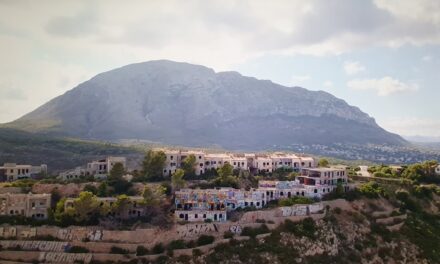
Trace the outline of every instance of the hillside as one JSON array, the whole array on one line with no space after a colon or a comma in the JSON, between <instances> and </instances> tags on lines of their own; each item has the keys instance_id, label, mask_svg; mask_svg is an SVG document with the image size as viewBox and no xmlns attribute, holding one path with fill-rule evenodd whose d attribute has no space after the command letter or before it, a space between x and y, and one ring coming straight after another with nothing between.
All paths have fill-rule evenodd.
<instances>
[{"instance_id":1,"label":"hillside","mask_svg":"<svg viewBox=\"0 0 440 264\"><path fill-rule=\"evenodd\" d=\"M165 144L192 146L217 146L230 149L247 149L251 150L266 149L275 145L300 144L364 143L401 145L407 142L399 136L388 132L378 126L372 118L357 108L349 105L344 101L322 91L311 91L298 87L285 87L272 82L243 76L235 72L215 72L211 69L201 66L169 61L151 61L146 63L133 64L98 75L15 121L5 125L12 128L72 137L103 140L142 139Z\"/></svg>"},{"instance_id":2,"label":"hillside","mask_svg":"<svg viewBox=\"0 0 440 264\"><path fill-rule=\"evenodd\" d=\"M4 128L0 128L0 164L7 162L12 162L16 163L37 165L42 164L47 164L50 172L55 172L59 170L67 169L86 164L87 162L97 158L101 158L110 155L114 155L130 156L134 157L141 156L141 152L130 148L121 147L116 145L102 143L98 142L74 140L75 139L56 138L38 134L32 134L27 132Z\"/></svg>"}]
</instances>

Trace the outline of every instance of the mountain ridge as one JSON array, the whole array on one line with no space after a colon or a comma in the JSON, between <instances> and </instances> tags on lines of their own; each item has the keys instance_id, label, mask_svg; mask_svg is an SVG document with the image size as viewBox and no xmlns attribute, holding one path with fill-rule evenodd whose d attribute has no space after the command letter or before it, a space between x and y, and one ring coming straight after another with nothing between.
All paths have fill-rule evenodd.
<instances>
[{"instance_id":1,"label":"mountain ridge","mask_svg":"<svg viewBox=\"0 0 440 264\"><path fill-rule=\"evenodd\" d=\"M228 148L263 149L275 144L296 143L328 143L333 142L391 144L399 145L407 143L404 139L379 127L373 118L351 105L325 91L310 91L301 87L286 87L268 80L259 80L253 77L246 77L237 72L216 72L208 67L165 60L159 60L132 64L101 73L52 100L20 118L3 126L26 130L73 137L108 140L129 139L145 139L170 144L188 144L195 147L213 144Z\"/></svg>"}]
</instances>

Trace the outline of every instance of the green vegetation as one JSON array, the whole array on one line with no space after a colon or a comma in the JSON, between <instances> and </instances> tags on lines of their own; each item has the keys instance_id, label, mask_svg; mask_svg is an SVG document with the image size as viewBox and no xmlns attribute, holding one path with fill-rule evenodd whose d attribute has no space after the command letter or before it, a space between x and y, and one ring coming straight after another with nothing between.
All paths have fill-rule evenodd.
<instances>
[{"instance_id":1,"label":"green vegetation","mask_svg":"<svg viewBox=\"0 0 440 264\"><path fill-rule=\"evenodd\" d=\"M207 235L201 235L197 240L197 246L201 246L209 244L212 244L214 242L215 238L213 236Z\"/></svg>"},{"instance_id":2,"label":"green vegetation","mask_svg":"<svg viewBox=\"0 0 440 264\"><path fill-rule=\"evenodd\" d=\"M87 248L80 246L73 246L69 248L69 253L88 253L90 252Z\"/></svg>"},{"instance_id":3,"label":"green vegetation","mask_svg":"<svg viewBox=\"0 0 440 264\"><path fill-rule=\"evenodd\" d=\"M110 253L113 254L127 254L130 252L126 249L124 249L116 246L112 246L110 250Z\"/></svg>"},{"instance_id":4,"label":"green vegetation","mask_svg":"<svg viewBox=\"0 0 440 264\"><path fill-rule=\"evenodd\" d=\"M180 169L177 169L173 174L171 178L171 185L174 190L178 190L184 187L186 183L184 179L183 178L185 173L184 170Z\"/></svg>"},{"instance_id":5,"label":"green vegetation","mask_svg":"<svg viewBox=\"0 0 440 264\"><path fill-rule=\"evenodd\" d=\"M319 158L318 165L320 167L328 167L329 165L329 161L327 159L323 158L321 158L320 160Z\"/></svg>"},{"instance_id":6,"label":"green vegetation","mask_svg":"<svg viewBox=\"0 0 440 264\"><path fill-rule=\"evenodd\" d=\"M6 128L0 128L0 160L0 164L8 162L12 162L24 164L32 164L36 165L43 164L47 164L49 170L62 170L68 168L72 168L83 165L92 160L111 155L118 156L123 156L135 154L141 155L141 151L133 148L124 147L114 144L92 141L79 140L66 138L60 138L34 133L30 133L18 130Z\"/></svg>"},{"instance_id":7,"label":"green vegetation","mask_svg":"<svg viewBox=\"0 0 440 264\"><path fill-rule=\"evenodd\" d=\"M363 184L359 187L359 192L369 198L378 198L379 196L383 196L385 195L385 191L377 182L371 181L370 182Z\"/></svg>"},{"instance_id":8,"label":"green vegetation","mask_svg":"<svg viewBox=\"0 0 440 264\"><path fill-rule=\"evenodd\" d=\"M136 256L143 256L148 254L149 252L149 250L143 246L137 246L136 251Z\"/></svg>"},{"instance_id":9,"label":"green vegetation","mask_svg":"<svg viewBox=\"0 0 440 264\"><path fill-rule=\"evenodd\" d=\"M400 178L410 180L417 183L440 183L440 176L435 173L435 168L440 164L436 161L425 161L425 162L408 165L400 166L402 167L396 166L395 167L386 165L372 166L367 169L374 177L383 178Z\"/></svg>"},{"instance_id":10,"label":"green vegetation","mask_svg":"<svg viewBox=\"0 0 440 264\"><path fill-rule=\"evenodd\" d=\"M163 176L163 169L165 165L166 157L165 153L162 151L155 151L149 150L145 156L143 162L143 170L138 180L145 181L160 181L164 179Z\"/></svg>"},{"instance_id":11,"label":"green vegetation","mask_svg":"<svg viewBox=\"0 0 440 264\"><path fill-rule=\"evenodd\" d=\"M299 196L294 196L294 197L282 199L279 200L278 203L279 206L291 206L297 204L310 204L314 202L311 198Z\"/></svg>"},{"instance_id":12,"label":"green vegetation","mask_svg":"<svg viewBox=\"0 0 440 264\"><path fill-rule=\"evenodd\" d=\"M186 175L190 177L195 175L196 158L193 154L189 154L183 161L182 160L181 167Z\"/></svg>"},{"instance_id":13,"label":"green vegetation","mask_svg":"<svg viewBox=\"0 0 440 264\"><path fill-rule=\"evenodd\" d=\"M292 220L285 220L285 221L281 226L280 224L279 231L282 232L289 232L294 234L297 236L301 237L303 236L315 239L316 237L315 233L317 230L316 224L312 218L308 217L301 221L296 223L291 221Z\"/></svg>"},{"instance_id":14,"label":"green vegetation","mask_svg":"<svg viewBox=\"0 0 440 264\"><path fill-rule=\"evenodd\" d=\"M261 226L254 228L248 227L244 227L241 233L242 236L248 236L254 238L258 235L263 234L270 233L270 231L268 227L264 224L261 225Z\"/></svg>"}]
</instances>

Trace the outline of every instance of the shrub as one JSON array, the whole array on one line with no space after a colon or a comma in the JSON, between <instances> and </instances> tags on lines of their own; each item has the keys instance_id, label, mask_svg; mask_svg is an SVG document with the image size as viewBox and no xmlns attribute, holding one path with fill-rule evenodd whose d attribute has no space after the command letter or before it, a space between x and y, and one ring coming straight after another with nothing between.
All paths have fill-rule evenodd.
<instances>
[{"instance_id":1,"label":"shrub","mask_svg":"<svg viewBox=\"0 0 440 264\"><path fill-rule=\"evenodd\" d=\"M127 254L130 252L126 249L120 248L121 247L112 246L110 250L110 253L113 254Z\"/></svg>"},{"instance_id":2,"label":"shrub","mask_svg":"<svg viewBox=\"0 0 440 264\"><path fill-rule=\"evenodd\" d=\"M378 183L372 181L364 184L360 186L359 191L364 195L369 198L377 198L380 196L386 195L385 194L385 190L381 187L380 187Z\"/></svg>"},{"instance_id":3,"label":"shrub","mask_svg":"<svg viewBox=\"0 0 440 264\"><path fill-rule=\"evenodd\" d=\"M170 250L178 249L182 249L186 248L186 245L184 240L175 240L171 241L168 245L167 249Z\"/></svg>"},{"instance_id":4,"label":"shrub","mask_svg":"<svg viewBox=\"0 0 440 264\"><path fill-rule=\"evenodd\" d=\"M342 210L341 208L337 207L336 206L333 210L333 212L337 214L341 214Z\"/></svg>"},{"instance_id":5,"label":"shrub","mask_svg":"<svg viewBox=\"0 0 440 264\"><path fill-rule=\"evenodd\" d=\"M90 252L87 248L79 246L72 246L71 248L70 246L69 253L88 253Z\"/></svg>"},{"instance_id":6,"label":"shrub","mask_svg":"<svg viewBox=\"0 0 440 264\"><path fill-rule=\"evenodd\" d=\"M254 228L250 227L244 227L241 233L242 236L256 237L257 235L262 234L269 233L270 231L268 227L264 224L263 224L259 227Z\"/></svg>"},{"instance_id":7,"label":"shrub","mask_svg":"<svg viewBox=\"0 0 440 264\"><path fill-rule=\"evenodd\" d=\"M136 256L143 256L148 254L149 252L149 250L143 246L138 246L136 249Z\"/></svg>"},{"instance_id":8,"label":"shrub","mask_svg":"<svg viewBox=\"0 0 440 264\"><path fill-rule=\"evenodd\" d=\"M234 233L228 230L229 231L225 231L224 234L224 236L222 236L226 239L235 237L234 236Z\"/></svg>"},{"instance_id":9,"label":"shrub","mask_svg":"<svg viewBox=\"0 0 440 264\"><path fill-rule=\"evenodd\" d=\"M313 203L313 200L307 197L296 196L294 197L293 197L285 199L280 199L278 203L280 207L281 206L292 206L296 204L309 204Z\"/></svg>"},{"instance_id":10,"label":"shrub","mask_svg":"<svg viewBox=\"0 0 440 264\"><path fill-rule=\"evenodd\" d=\"M285 220L284 224L280 225L281 230L288 232L294 233L296 235L301 237L304 236L311 238L315 238L316 226L314 221L312 218L308 217L301 221L302 222L294 223L293 221L289 220Z\"/></svg>"},{"instance_id":11,"label":"shrub","mask_svg":"<svg viewBox=\"0 0 440 264\"><path fill-rule=\"evenodd\" d=\"M200 246L201 246L213 243L215 239L213 236L207 235L201 235L197 240L197 245Z\"/></svg>"},{"instance_id":12,"label":"shrub","mask_svg":"<svg viewBox=\"0 0 440 264\"><path fill-rule=\"evenodd\" d=\"M152 249L152 252L155 254L160 254L164 252L165 250L165 249L162 243L160 243L156 244Z\"/></svg>"},{"instance_id":13,"label":"shrub","mask_svg":"<svg viewBox=\"0 0 440 264\"><path fill-rule=\"evenodd\" d=\"M195 257L203 256L202 255L202 251L199 249L193 249L192 251L192 255Z\"/></svg>"}]
</instances>

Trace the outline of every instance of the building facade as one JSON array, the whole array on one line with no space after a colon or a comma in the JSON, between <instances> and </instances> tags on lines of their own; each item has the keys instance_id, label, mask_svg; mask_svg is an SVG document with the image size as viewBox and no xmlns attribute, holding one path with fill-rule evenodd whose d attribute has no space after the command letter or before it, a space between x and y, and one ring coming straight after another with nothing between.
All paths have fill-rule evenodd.
<instances>
[{"instance_id":1,"label":"building facade","mask_svg":"<svg viewBox=\"0 0 440 264\"><path fill-rule=\"evenodd\" d=\"M5 194L0 194L0 215L17 216L21 216L28 217L41 220L48 218L48 209L50 209L51 203L51 194L15 194L7 193Z\"/></svg>"},{"instance_id":2,"label":"building facade","mask_svg":"<svg viewBox=\"0 0 440 264\"><path fill-rule=\"evenodd\" d=\"M311 157L303 156L299 156L292 154L279 153L267 154L261 154L247 153L243 154L237 153L206 153L202 151L184 151L178 150L156 149L164 152L166 156L165 166L163 170L163 176L171 176L177 169L181 167L181 163L190 155L194 155L196 162L194 169L196 175L201 175L211 170L215 170L226 164L230 164L234 169L245 170L250 170L259 173L271 173L275 170L281 168L289 168L298 172L303 168L314 168L316 164L315 160Z\"/></svg>"},{"instance_id":3,"label":"building facade","mask_svg":"<svg viewBox=\"0 0 440 264\"><path fill-rule=\"evenodd\" d=\"M4 165L0 167L0 175L4 182L5 181L15 181L21 179L31 178L35 178L40 175L43 175L47 174L47 165L43 164L39 166L26 165L22 165L14 163L5 163Z\"/></svg>"},{"instance_id":4,"label":"building facade","mask_svg":"<svg viewBox=\"0 0 440 264\"><path fill-rule=\"evenodd\" d=\"M121 163L125 169L126 167L126 158L124 157L108 157L106 158L101 160L93 161L87 164L86 173L86 175L91 175L96 177L97 178L106 178L116 163Z\"/></svg>"},{"instance_id":5,"label":"building facade","mask_svg":"<svg viewBox=\"0 0 440 264\"><path fill-rule=\"evenodd\" d=\"M58 177L58 178L62 180L67 181L78 179L85 177L87 173L85 168L80 167L76 167L76 168L66 171L60 173Z\"/></svg>"},{"instance_id":6,"label":"building facade","mask_svg":"<svg viewBox=\"0 0 440 264\"><path fill-rule=\"evenodd\" d=\"M182 221L190 221L190 222L211 220L212 221L218 221L222 222L227 220L227 212L233 210L240 208L253 207L259 209L266 205L266 197L264 192L255 189L247 191L238 189L228 188L219 188L217 189L185 189L175 192L175 216L177 220Z\"/></svg>"}]
</instances>

